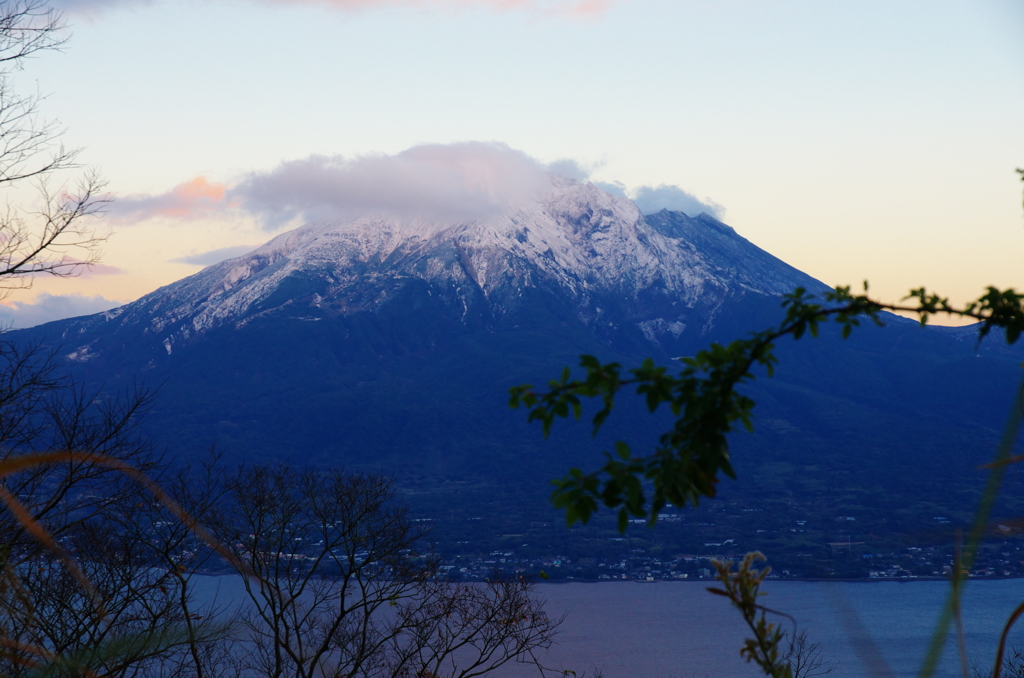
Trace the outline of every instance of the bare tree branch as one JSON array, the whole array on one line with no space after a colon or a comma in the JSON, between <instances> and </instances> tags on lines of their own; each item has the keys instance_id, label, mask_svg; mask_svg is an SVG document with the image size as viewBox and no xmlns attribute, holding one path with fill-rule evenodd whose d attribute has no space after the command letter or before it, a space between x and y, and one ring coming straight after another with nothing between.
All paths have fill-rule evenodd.
<instances>
[{"instance_id":1,"label":"bare tree branch","mask_svg":"<svg viewBox=\"0 0 1024 678\"><path fill-rule=\"evenodd\" d=\"M109 199L101 194L103 182L94 171L86 172L74 188L69 188L63 176L65 171L76 168L79 150L66 148L60 141L62 131L57 121L44 119L39 110L43 97L39 92L25 94L15 86L15 73L23 68L25 60L40 51L60 49L68 37L62 15L48 7L43 0L16 0L0 3L0 189L6 192L6 206L0 210L0 298L12 290L30 287L36 275L72 276L97 262L99 246L106 238L93 219ZM36 206L30 206L30 191L34 191Z\"/></svg>"}]
</instances>

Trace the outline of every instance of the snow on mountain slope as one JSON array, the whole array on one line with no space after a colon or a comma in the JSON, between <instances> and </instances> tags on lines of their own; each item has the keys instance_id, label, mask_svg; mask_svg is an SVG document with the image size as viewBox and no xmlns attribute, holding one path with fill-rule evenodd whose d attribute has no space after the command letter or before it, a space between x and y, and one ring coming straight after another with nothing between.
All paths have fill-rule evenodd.
<instances>
[{"instance_id":1,"label":"snow on mountain slope","mask_svg":"<svg viewBox=\"0 0 1024 678\"><path fill-rule=\"evenodd\" d=\"M681 213L662 213L645 219L633 203L569 179L551 176L549 189L540 198L483 221L452 223L371 215L305 226L281 235L248 254L215 265L84 324L79 331L109 319L143 327L146 334L157 335L168 349L223 324L244 324L255 317L285 308L301 316L303 309L342 315L373 309L385 302L398 284L419 278L466 309L482 295L494 317L507 312L526 289L541 286L558 289L575 301L584 315L595 312L593 296L612 295L625 303L658 300L676 309L716 308L728 294L749 291L776 296L798 285L819 286L817 282L757 248L706 214L692 219ZM653 341L657 332L680 331L681 317L632 318Z\"/></svg>"}]
</instances>

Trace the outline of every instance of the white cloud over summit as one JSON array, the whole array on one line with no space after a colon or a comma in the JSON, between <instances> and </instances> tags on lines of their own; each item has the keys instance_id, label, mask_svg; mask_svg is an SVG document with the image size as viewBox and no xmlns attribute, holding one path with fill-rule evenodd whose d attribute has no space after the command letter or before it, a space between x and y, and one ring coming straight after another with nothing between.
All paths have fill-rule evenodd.
<instances>
[{"instance_id":1,"label":"white cloud over summit","mask_svg":"<svg viewBox=\"0 0 1024 678\"><path fill-rule=\"evenodd\" d=\"M653 214L665 209L672 211L681 211L692 217L703 212L720 219L724 214L724 208L719 204L707 199L701 200L677 186L662 184L656 187L646 186L641 186L631 191L631 198L644 214Z\"/></svg>"},{"instance_id":2,"label":"white cloud over summit","mask_svg":"<svg viewBox=\"0 0 1024 678\"><path fill-rule=\"evenodd\" d=\"M724 207L709 199L700 200L692 194L675 185L661 184L655 187L644 185L631 189L618 180L609 182L594 180L593 184L602 190L617 197L630 199L636 204L643 214L654 214L664 209L683 212L689 216L695 216L702 211L719 219L724 215ZM548 171L580 181L589 181L593 170L571 159L561 159L547 165Z\"/></svg>"},{"instance_id":3,"label":"white cloud over summit","mask_svg":"<svg viewBox=\"0 0 1024 678\"><path fill-rule=\"evenodd\" d=\"M342 156L317 156L283 163L273 170L252 174L228 191L228 198L237 202L243 210L260 216L268 229L274 229L297 218L308 221L348 214L379 213L406 218L421 217L442 220L471 220L485 218L536 196L545 186L545 167L525 154L500 143L463 142L459 143L418 145L395 155L369 155L350 159Z\"/></svg>"},{"instance_id":4,"label":"white cloud over summit","mask_svg":"<svg viewBox=\"0 0 1024 678\"><path fill-rule=\"evenodd\" d=\"M455 222L485 219L537 198L548 184L550 173L581 181L590 181L593 170L572 159L562 159L546 164L501 142L471 142L418 145L393 155L377 154L360 156L320 155L284 162L272 169L249 173L233 183L221 183L200 177L182 183L159 195L130 195L113 202L108 216L124 225L155 219L187 220L244 217L255 219L263 230L271 231L308 222L373 213L406 219L418 218ZM594 181L595 186L620 197L632 199L646 215L666 208L694 215L703 211L720 218L724 210L711 200L701 200L675 185L641 186L629 190L623 183Z\"/></svg>"}]
</instances>

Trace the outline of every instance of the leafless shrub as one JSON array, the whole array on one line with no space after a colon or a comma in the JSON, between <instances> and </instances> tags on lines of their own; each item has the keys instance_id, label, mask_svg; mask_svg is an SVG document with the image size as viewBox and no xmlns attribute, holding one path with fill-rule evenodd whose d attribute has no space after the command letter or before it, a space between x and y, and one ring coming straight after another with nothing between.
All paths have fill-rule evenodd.
<instances>
[{"instance_id":1,"label":"leafless shrub","mask_svg":"<svg viewBox=\"0 0 1024 678\"><path fill-rule=\"evenodd\" d=\"M381 677L448 675L470 678L514 660L532 662L534 650L549 646L559 622L549 620L525 581L514 580L478 585L453 584L436 578L436 559L416 551L423 533L406 518L405 510L395 505L391 481L384 476L330 471L300 471L283 466L260 466L240 470L231 483L231 507L219 532L246 561L256 576L246 580L251 605L242 617L246 630L243 668L247 676L366 676Z\"/></svg>"}]
</instances>

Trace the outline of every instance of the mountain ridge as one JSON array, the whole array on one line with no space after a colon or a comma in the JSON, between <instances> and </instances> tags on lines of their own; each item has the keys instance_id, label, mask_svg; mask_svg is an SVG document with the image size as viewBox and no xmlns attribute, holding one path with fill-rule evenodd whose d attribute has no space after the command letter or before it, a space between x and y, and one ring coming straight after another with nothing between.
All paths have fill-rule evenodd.
<instances>
[{"instance_id":1,"label":"mountain ridge","mask_svg":"<svg viewBox=\"0 0 1024 678\"><path fill-rule=\"evenodd\" d=\"M160 388L144 430L171 455L190 459L213 445L232 460L256 462L275 459L306 465L339 465L394 474L422 511L487 514L491 535L522 533L521 521L550 518L545 481L572 467L593 468L617 438L639 450L652 449L672 421L665 413L649 414L641 399L624 392L600 435L592 439L588 425L557 427L549 441L506 404L509 386L544 383L586 353L630 367L650 357L671 367L672 359L775 325L781 320L780 295L800 285L816 293L829 288L757 247L709 215L640 214L636 207L587 185L561 180L548 198L481 222L407 223L377 215L312 224L280 236L247 255L221 262L114 311L10 332L9 341L41 343L63 359L74 376L106 397L140 381ZM783 512L875 516L859 526L881 535L930 528L931 515L955 516L972 501L978 465L988 461L1007 406L1019 387L1014 353L965 340L964 332L934 331L889 315L885 328L864 324L845 342L835 327L823 326L819 338L778 342L776 376L742 384L741 392L757 402L754 433L735 432L729 441L740 480L722 483L719 498Z\"/></svg>"},{"instance_id":2,"label":"mountain ridge","mask_svg":"<svg viewBox=\"0 0 1024 678\"><path fill-rule=\"evenodd\" d=\"M727 294L750 291L775 296L800 285L821 290L825 286L750 244L729 227L705 214L693 218L665 211L646 217L629 201L602 192L592 185L551 177L551 190L535 203L483 221L448 224L371 215L307 225L278 236L247 254L221 262L117 309L69 323L63 337L73 339L76 323L81 334L105 322L142 326L144 334L159 339L167 352L221 324L243 324L289 305L293 313L310 318L374 310L402 280L421 279L467 314L471 304L483 300L491 316L506 314L524 288L554 286L576 300L588 321L600 323L603 309L593 298L613 294L643 306L655 306L670 314L674 308L683 312L677 317L638 318L648 336L655 337L655 327L675 331L686 322L686 310L699 306L715 309ZM78 361L96 356L90 345L80 345L68 354ZM294 289L276 299L275 291L289 284Z\"/></svg>"}]
</instances>

